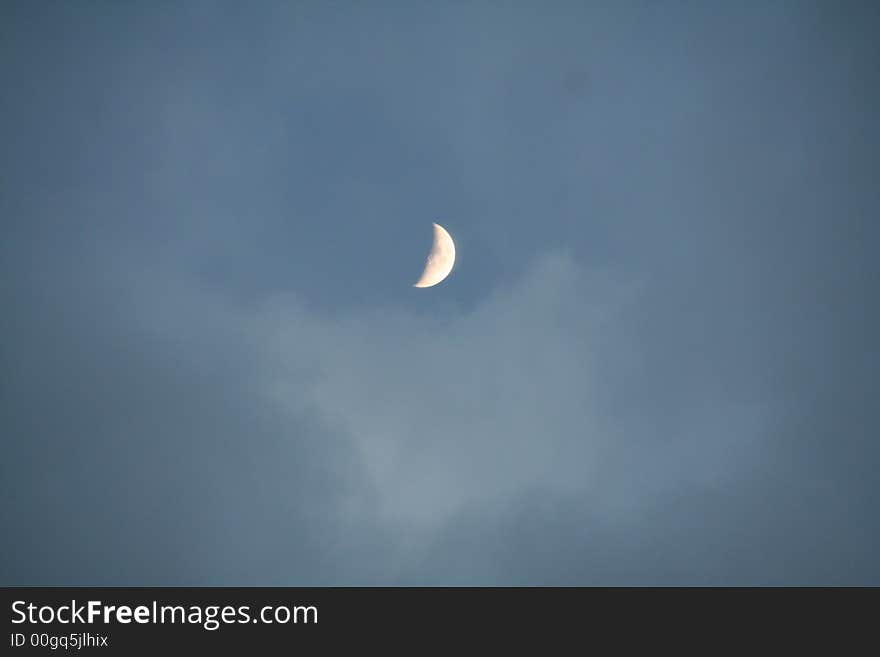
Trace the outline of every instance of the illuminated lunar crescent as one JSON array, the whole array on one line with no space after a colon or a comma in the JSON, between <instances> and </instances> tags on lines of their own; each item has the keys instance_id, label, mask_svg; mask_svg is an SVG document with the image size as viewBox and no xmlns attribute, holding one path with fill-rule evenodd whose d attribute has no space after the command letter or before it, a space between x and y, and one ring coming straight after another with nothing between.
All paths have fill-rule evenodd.
<instances>
[{"instance_id":1,"label":"illuminated lunar crescent","mask_svg":"<svg viewBox=\"0 0 880 657\"><path fill-rule=\"evenodd\" d=\"M432 248L427 258L424 270L419 280L413 286L419 288L425 288L433 286L444 280L452 270L455 259L455 248L452 238L444 228L438 224L434 223L434 240Z\"/></svg>"}]
</instances>

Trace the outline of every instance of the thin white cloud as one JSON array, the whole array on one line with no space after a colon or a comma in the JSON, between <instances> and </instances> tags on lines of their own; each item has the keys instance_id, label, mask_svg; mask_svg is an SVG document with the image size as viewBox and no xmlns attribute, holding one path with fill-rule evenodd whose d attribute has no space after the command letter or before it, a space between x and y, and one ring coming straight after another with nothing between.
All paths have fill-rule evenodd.
<instances>
[{"instance_id":1,"label":"thin white cloud","mask_svg":"<svg viewBox=\"0 0 880 657\"><path fill-rule=\"evenodd\" d=\"M592 355L604 341L605 319L613 302L605 285L595 281L566 253L552 253L539 258L522 278L492 295L470 312L440 318L403 309L376 311L368 315L325 318L287 300L278 300L272 313L262 319L260 330L267 332L280 363L271 383L272 395L292 413L317 412L326 422L351 436L377 494L380 515L386 520L431 527L467 505L489 503L536 485L570 490L583 488L592 476L607 433L593 409L596 380Z\"/></svg>"}]
</instances>

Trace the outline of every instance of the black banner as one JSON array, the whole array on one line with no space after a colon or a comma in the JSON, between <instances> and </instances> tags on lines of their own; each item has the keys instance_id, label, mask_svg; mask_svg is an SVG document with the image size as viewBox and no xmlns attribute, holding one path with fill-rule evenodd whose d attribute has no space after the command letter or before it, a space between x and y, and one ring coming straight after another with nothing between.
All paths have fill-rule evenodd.
<instances>
[{"instance_id":1,"label":"black banner","mask_svg":"<svg viewBox=\"0 0 880 657\"><path fill-rule=\"evenodd\" d=\"M611 638L617 645L633 641L690 639L713 628L726 642L769 633L803 639L839 620L848 633L867 627L878 598L876 590L756 589L439 588L20 588L3 588L6 655L34 651L118 654L220 650L288 649L306 646L325 648L365 640L373 647L409 641L414 635L426 644L460 642L476 635L495 641L560 640L592 641Z\"/></svg>"}]
</instances>

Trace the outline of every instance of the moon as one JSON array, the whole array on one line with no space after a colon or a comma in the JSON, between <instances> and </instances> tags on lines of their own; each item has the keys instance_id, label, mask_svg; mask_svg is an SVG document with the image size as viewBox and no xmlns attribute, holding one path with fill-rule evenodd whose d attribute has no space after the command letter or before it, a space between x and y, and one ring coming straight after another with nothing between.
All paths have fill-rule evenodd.
<instances>
[{"instance_id":1,"label":"moon","mask_svg":"<svg viewBox=\"0 0 880 657\"><path fill-rule=\"evenodd\" d=\"M425 288L433 286L444 280L452 270L455 260L455 245L449 233L437 223L433 223L434 233L434 239L432 248L427 258L423 273L419 279L412 287Z\"/></svg>"}]
</instances>

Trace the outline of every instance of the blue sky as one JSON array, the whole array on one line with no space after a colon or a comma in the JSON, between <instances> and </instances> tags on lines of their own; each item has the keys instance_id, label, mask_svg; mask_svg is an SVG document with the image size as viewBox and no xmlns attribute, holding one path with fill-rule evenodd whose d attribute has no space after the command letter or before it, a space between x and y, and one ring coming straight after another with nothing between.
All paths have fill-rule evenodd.
<instances>
[{"instance_id":1,"label":"blue sky","mask_svg":"<svg viewBox=\"0 0 880 657\"><path fill-rule=\"evenodd\" d=\"M0 183L2 334L3 543L0 576L4 584L878 584L877 302L878 13L862 3L487 3L55 3L10 3L0 8L0 70L6 91L0 110ZM452 276L436 288L413 290L437 221L454 235L459 258Z\"/></svg>"}]
</instances>

